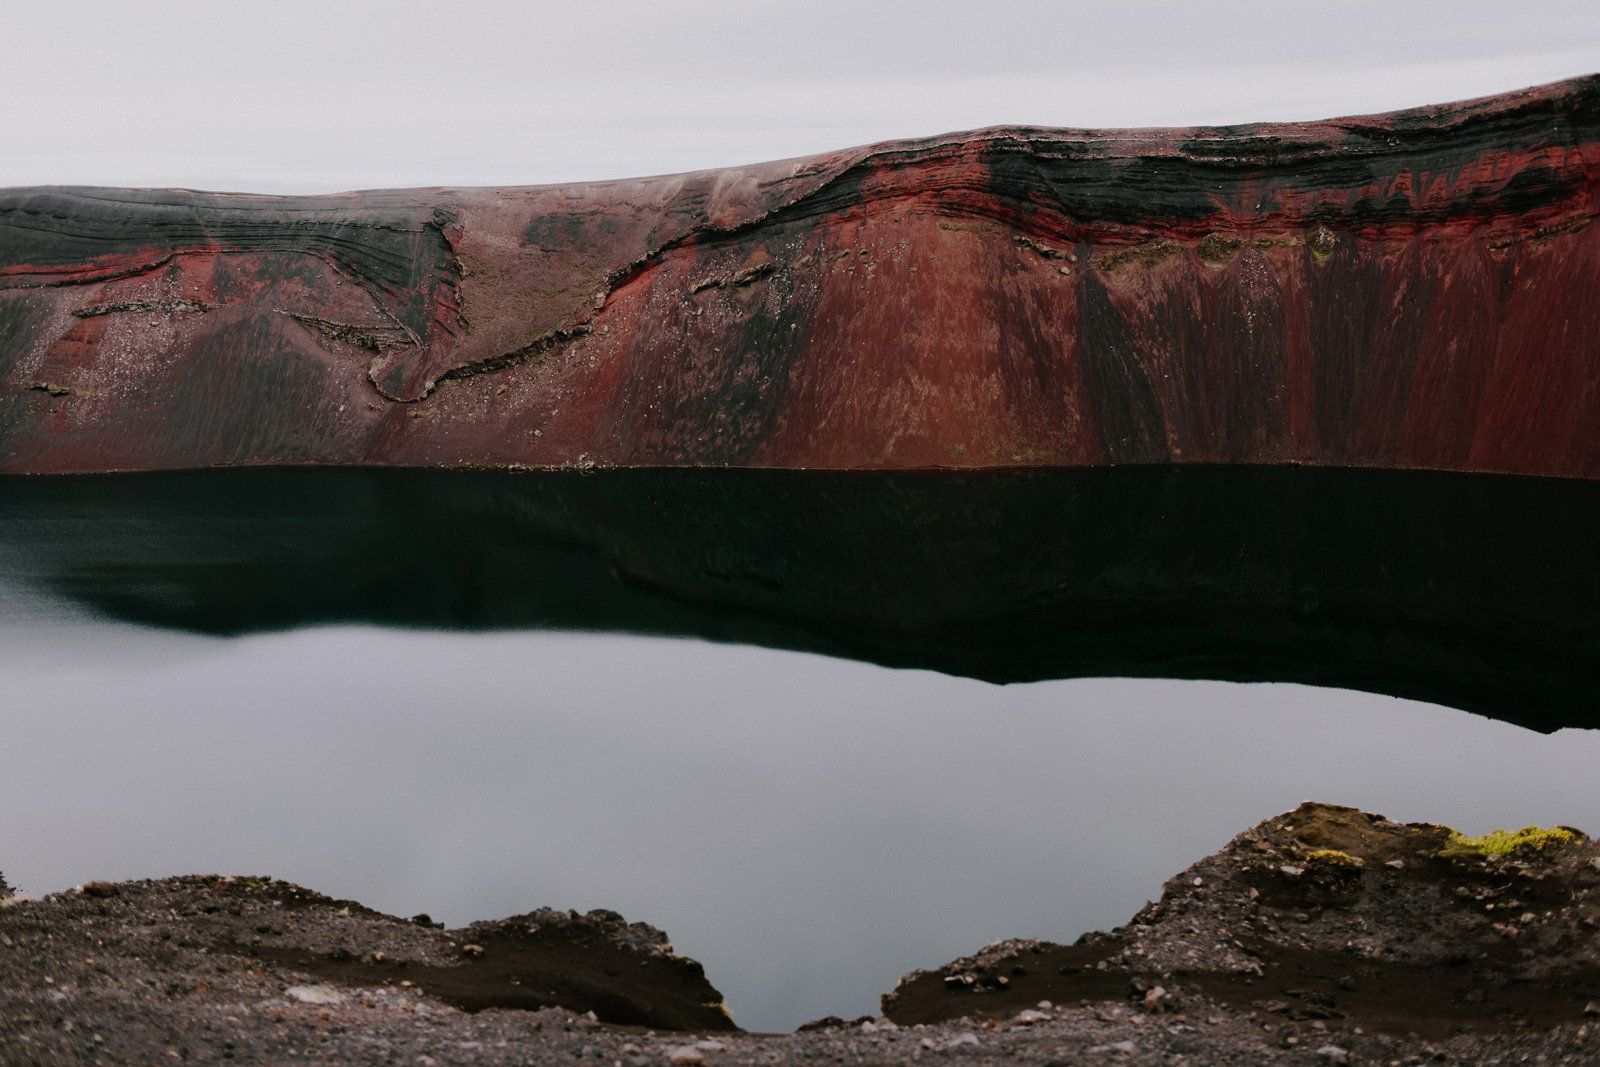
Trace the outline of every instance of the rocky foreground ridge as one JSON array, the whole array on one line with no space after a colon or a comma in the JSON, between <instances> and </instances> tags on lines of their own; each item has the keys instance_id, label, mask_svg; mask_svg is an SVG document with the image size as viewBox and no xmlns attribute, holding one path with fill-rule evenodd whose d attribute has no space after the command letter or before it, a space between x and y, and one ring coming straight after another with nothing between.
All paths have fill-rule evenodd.
<instances>
[{"instance_id":1,"label":"rocky foreground ridge","mask_svg":"<svg viewBox=\"0 0 1600 1067\"><path fill-rule=\"evenodd\" d=\"M448 931L424 916L401 920L272 879L195 877L85 886L35 901L0 891L0 1064L221 1062L528 1063L595 1059L635 1067L789 1062L1019 1061L1064 1067L1069 1064L1350 1063L1596 1063L1600 1057L1600 844L1567 826L1466 838L1438 824L1402 824L1352 809L1311 803L1254 827L1176 877L1123 928L1088 934L1071 946L1033 940L1002 941L936 970L912 972L883 998L883 1016L820 1020L789 1036L739 1032L698 963L676 955L663 932L609 912L540 911Z\"/></svg>"}]
</instances>

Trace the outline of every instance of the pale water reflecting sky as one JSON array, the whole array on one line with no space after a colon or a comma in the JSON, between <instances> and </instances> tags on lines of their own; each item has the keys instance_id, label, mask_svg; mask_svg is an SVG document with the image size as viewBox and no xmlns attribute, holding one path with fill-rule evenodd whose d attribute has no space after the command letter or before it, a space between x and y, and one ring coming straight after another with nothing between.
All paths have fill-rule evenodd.
<instances>
[{"instance_id":1,"label":"pale water reflecting sky","mask_svg":"<svg viewBox=\"0 0 1600 1067\"><path fill-rule=\"evenodd\" d=\"M54 891L84 880L206 871L265 872L405 915L424 910L455 924L540 906L608 907L667 928L680 950L702 959L744 1026L783 1029L823 1013L865 1013L904 969L938 964L1002 935L1060 938L1121 922L1172 873L1254 822L1310 797L1478 830L1561 821L1600 831L1599 734L1538 735L1453 711L1374 696L1288 686L1097 680L1005 687L772 651L653 639L550 634L454 635L332 628L227 641L141 631L28 607L14 590L0 595L0 870L28 891ZM564 182L726 165L989 124L1158 125L1320 117L1439 102L1600 70L1600 7L1589 2L1245 3L632 3L591 0L582 4L90 3L9 10L0 183L135 184L304 192L371 186Z\"/></svg>"},{"instance_id":2,"label":"pale water reflecting sky","mask_svg":"<svg viewBox=\"0 0 1600 1067\"><path fill-rule=\"evenodd\" d=\"M1476 831L1558 821L1600 831L1600 733L1567 731L1548 737L1450 710L1363 694L1280 685L1091 680L1006 687L767 650L658 639L556 634L448 635L347 628L221 640L38 619L0 632L0 869L29 891L54 891L83 881L204 872L269 873L404 916L425 910L454 924L549 906L612 908L667 928L679 949L702 960L744 1026L783 1029L826 1013L863 1014L905 969L938 964L1001 936L1072 937L1123 922L1164 880L1250 824L1311 797Z\"/></svg>"}]
</instances>

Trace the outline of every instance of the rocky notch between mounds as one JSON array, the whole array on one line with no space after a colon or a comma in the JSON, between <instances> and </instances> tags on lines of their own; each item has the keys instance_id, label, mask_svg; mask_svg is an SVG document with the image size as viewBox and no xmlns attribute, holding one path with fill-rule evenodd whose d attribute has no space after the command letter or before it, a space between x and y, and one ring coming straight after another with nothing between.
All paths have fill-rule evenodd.
<instances>
[{"instance_id":1,"label":"rocky notch between mounds","mask_svg":"<svg viewBox=\"0 0 1600 1067\"><path fill-rule=\"evenodd\" d=\"M186 878L85 886L38 900L0 899L0 1064L220 1062L278 1064L304 1059L377 1064L519 1064L602 1060L614 1067L712 1067L792 1061L898 1064L921 1060L1133 1067L1197 1067L1218 1063L1593 1064L1600 1056L1600 942L1600 845L1570 828L1466 839L1434 824L1400 824L1348 808L1309 804L1251 829L1177 877L1126 926L1063 946L1035 940L1002 941L936 971L910 973L884 1000L884 1016L847 1022L831 1017L790 1036L738 1032L697 962L676 956L662 931L603 910L585 914L547 909L449 931L422 915L406 921L270 879Z\"/></svg>"}]
</instances>

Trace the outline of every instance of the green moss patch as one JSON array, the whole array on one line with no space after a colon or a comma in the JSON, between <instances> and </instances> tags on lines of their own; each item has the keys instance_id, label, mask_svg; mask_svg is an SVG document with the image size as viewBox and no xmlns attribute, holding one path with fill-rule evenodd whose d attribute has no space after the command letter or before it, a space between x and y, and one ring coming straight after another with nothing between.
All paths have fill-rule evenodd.
<instances>
[{"instance_id":1,"label":"green moss patch","mask_svg":"<svg viewBox=\"0 0 1600 1067\"><path fill-rule=\"evenodd\" d=\"M1454 832L1438 855L1446 858L1469 857L1510 854L1519 850L1541 850L1552 845L1568 844L1578 840L1579 835L1573 830L1563 827L1548 827L1528 826L1516 831L1499 830L1477 837L1468 837Z\"/></svg>"}]
</instances>

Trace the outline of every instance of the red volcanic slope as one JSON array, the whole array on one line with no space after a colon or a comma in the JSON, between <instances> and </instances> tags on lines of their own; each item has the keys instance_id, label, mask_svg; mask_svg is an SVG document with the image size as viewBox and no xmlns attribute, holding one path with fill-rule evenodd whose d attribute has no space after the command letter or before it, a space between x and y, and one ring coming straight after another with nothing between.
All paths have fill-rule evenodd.
<instances>
[{"instance_id":1,"label":"red volcanic slope","mask_svg":"<svg viewBox=\"0 0 1600 1067\"><path fill-rule=\"evenodd\" d=\"M1600 227L1592 227L1600 168L1600 75L1473 102L1332 122L1178 130L1088 131L1003 127L725 171L557 187L391 191L304 198L65 188L0 192L0 472L63 472L301 463L440 466L707 465L876 469L1137 463L1310 463L1600 477Z\"/></svg>"}]
</instances>

